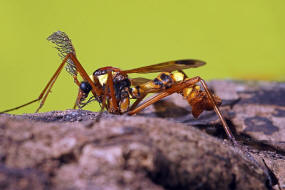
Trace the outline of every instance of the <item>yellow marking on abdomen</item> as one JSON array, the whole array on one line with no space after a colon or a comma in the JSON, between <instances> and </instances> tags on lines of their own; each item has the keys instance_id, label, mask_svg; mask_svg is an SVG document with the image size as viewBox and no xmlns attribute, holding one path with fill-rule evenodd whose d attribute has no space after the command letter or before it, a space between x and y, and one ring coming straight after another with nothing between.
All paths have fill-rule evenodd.
<instances>
[{"instance_id":1,"label":"yellow marking on abdomen","mask_svg":"<svg viewBox=\"0 0 285 190\"><path fill-rule=\"evenodd\" d=\"M180 72L176 72L172 74L172 77L175 82L180 82L184 80L184 74Z\"/></svg>"}]
</instances>

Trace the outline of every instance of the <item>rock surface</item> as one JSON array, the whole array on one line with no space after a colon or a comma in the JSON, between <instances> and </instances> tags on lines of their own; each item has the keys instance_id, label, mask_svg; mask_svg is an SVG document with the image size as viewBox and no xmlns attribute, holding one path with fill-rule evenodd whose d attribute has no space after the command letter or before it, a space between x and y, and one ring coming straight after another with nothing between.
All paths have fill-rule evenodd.
<instances>
[{"instance_id":1,"label":"rock surface","mask_svg":"<svg viewBox=\"0 0 285 190\"><path fill-rule=\"evenodd\" d=\"M189 113L191 109L179 95L173 95L149 107L137 116L119 116L103 113L100 122L95 122L98 113L89 111L77 110L56 111L38 114L14 115L4 114L0 116L0 189L116 189L152 189L156 190L171 189L270 189L268 177L265 172L262 159L279 180L280 186L285 189L285 84L277 83L253 82L249 83L228 81L212 81L209 85L214 92L223 99L222 111L235 136L242 147L235 147L228 142L219 120L213 111L203 113L198 120L193 118ZM270 177L274 184L274 174Z\"/></svg>"}]
</instances>

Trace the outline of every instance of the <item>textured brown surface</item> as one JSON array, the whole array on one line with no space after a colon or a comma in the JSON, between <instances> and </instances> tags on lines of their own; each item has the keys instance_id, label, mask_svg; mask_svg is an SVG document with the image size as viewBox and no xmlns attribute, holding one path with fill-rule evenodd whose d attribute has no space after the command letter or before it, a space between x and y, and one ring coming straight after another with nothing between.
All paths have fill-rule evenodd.
<instances>
[{"instance_id":1,"label":"textured brown surface","mask_svg":"<svg viewBox=\"0 0 285 190\"><path fill-rule=\"evenodd\" d=\"M165 101L160 102L148 108L138 116L116 116L105 113L99 123L94 122L98 113L81 110L71 110L15 116L6 114L0 116L0 189L152 189L156 190L171 189L268 189L267 182L268 178L260 167L255 164L245 152L233 146L225 140L224 132L214 112L204 112L197 121L189 114L190 108L184 100L178 95L173 95ZM285 133L283 109L284 110L285 85L278 83L259 83L245 84L240 82L222 81L213 81L210 86L224 100L221 108L239 142L255 159L263 167L261 157L278 178L282 187L285 186L285 157L284 140ZM268 119L274 127L266 124ZM268 93L275 89L275 93ZM279 97L275 94L279 92ZM265 100L267 96L270 100Z\"/></svg>"}]
</instances>

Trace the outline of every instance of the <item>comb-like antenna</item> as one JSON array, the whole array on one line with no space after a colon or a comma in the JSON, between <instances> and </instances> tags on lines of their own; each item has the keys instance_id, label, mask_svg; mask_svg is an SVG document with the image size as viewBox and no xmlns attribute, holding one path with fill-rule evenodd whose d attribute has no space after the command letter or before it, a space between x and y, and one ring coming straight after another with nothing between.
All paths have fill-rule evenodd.
<instances>
[{"instance_id":1,"label":"comb-like antenna","mask_svg":"<svg viewBox=\"0 0 285 190\"><path fill-rule=\"evenodd\" d=\"M59 51L58 55L63 59L65 58L67 54L72 53L75 55L76 55L74 48L70 39L67 35L67 34L61 31L56 31L58 32L55 32L46 39L57 45L54 47ZM65 67L67 71L68 72L73 76L77 76L78 73L75 65L71 59L69 59L67 60L67 64Z\"/></svg>"}]
</instances>

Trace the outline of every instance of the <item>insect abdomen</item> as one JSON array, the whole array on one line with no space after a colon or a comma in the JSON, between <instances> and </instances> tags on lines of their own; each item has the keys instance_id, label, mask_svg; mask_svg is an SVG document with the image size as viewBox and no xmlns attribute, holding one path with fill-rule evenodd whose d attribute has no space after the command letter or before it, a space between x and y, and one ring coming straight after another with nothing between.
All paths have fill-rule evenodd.
<instances>
[{"instance_id":1,"label":"insect abdomen","mask_svg":"<svg viewBox=\"0 0 285 190\"><path fill-rule=\"evenodd\" d=\"M171 87L175 84L181 82L182 82L185 77L183 73L178 72L174 73L166 72L162 72L153 80L147 82L141 85L136 86L131 88L131 97L134 98L139 98L146 94L151 93L159 92L162 90L163 90L167 89Z\"/></svg>"}]
</instances>

